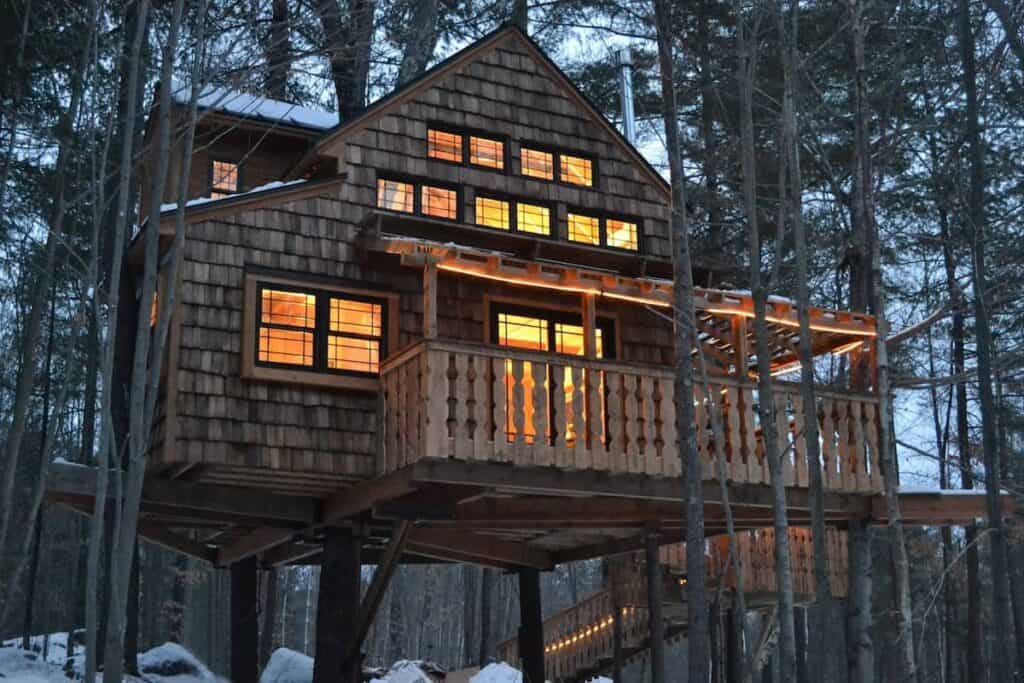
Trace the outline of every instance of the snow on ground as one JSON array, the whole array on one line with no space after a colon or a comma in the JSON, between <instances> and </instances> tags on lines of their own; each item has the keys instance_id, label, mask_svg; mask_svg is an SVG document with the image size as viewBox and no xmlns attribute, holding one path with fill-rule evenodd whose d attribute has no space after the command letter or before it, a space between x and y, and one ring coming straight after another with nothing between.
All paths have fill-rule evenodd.
<instances>
[{"instance_id":1,"label":"snow on ground","mask_svg":"<svg viewBox=\"0 0 1024 683\"><path fill-rule=\"evenodd\" d=\"M489 664L478 673L470 679L470 683L522 683L523 679L521 672L509 665L503 662Z\"/></svg>"},{"instance_id":2,"label":"snow on ground","mask_svg":"<svg viewBox=\"0 0 1024 683\"><path fill-rule=\"evenodd\" d=\"M302 653L286 648L279 648L273 652L260 678L260 683L307 683L312 681L314 659Z\"/></svg>"}]
</instances>

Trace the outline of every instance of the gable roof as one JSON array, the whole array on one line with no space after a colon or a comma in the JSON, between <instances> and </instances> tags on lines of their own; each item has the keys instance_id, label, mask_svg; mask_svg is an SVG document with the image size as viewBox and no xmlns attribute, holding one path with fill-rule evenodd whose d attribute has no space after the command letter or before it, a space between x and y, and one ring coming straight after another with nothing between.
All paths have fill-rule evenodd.
<instances>
[{"instance_id":1,"label":"gable roof","mask_svg":"<svg viewBox=\"0 0 1024 683\"><path fill-rule=\"evenodd\" d=\"M293 103L273 99L226 88L208 85L203 87L197 102L198 109L215 111L234 115L244 118L292 126L318 132L329 130L337 126L339 119L337 114L323 110L300 106ZM171 94L172 102L181 105L189 105L191 96L190 86L173 82Z\"/></svg>"},{"instance_id":2,"label":"gable roof","mask_svg":"<svg viewBox=\"0 0 1024 683\"><path fill-rule=\"evenodd\" d=\"M537 63L594 122L607 133L631 160L635 162L666 195L671 196L671 188L667 181L600 111L589 99L531 38L513 24L506 24L450 56L408 83L369 105L357 116L325 132L298 166L299 169L306 167L316 155L342 137L369 124L414 95L433 86L446 76L490 50L496 48L500 41L510 36L518 39Z\"/></svg>"}]
</instances>

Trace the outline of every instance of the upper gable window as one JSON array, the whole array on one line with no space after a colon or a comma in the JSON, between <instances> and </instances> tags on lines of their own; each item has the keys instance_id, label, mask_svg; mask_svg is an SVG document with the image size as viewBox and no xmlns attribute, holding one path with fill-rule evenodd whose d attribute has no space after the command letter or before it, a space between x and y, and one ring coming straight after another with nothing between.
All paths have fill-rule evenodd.
<instances>
[{"instance_id":1,"label":"upper gable window","mask_svg":"<svg viewBox=\"0 0 1024 683\"><path fill-rule=\"evenodd\" d=\"M524 176L537 178L545 180L554 180L554 153L531 149L524 147L521 150L521 172Z\"/></svg>"},{"instance_id":2,"label":"upper gable window","mask_svg":"<svg viewBox=\"0 0 1024 683\"><path fill-rule=\"evenodd\" d=\"M560 177L564 182L589 187L593 187L594 183L593 161L584 157L562 154L560 157Z\"/></svg>"},{"instance_id":3,"label":"upper gable window","mask_svg":"<svg viewBox=\"0 0 1024 683\"><path fill-rule=\"evenodd\" d=\"M597 217L573 213L569 213L567 217L568 229L568 236L571 241L594 245L600 245L600 219Z\"/></svg>"},{"instance_id":4,"label":"upper gable window","mask_svg":"<svg viewBox=\"0 0 1024 683\"><path fill-rule=\"evenodd\" d=\"M431 128L428 132L428 157L455 163L463 163L463 136L461 135Z\"/></svg>"},{"instance_id":5,"label":"upper gable window","mask_svg":"<svg viewBox=\"0 0 1024 683\"><path fill-rule=\"evenodd\" d=\"M469 160L471 164L500 170L504 170L504 145L502 141L474 135L470 137L470 143Z\"/></svg>"},{"instance_id":6,"label":"upper gable window","mask_svg":"<svg viewBox=\"0 0 1024 683\"><path fill-rule=\"evenodd\" d=\"M221 160L213 160L211 166L210 179L211 177L210 194L211 198L221 198L239 192L240 188L240 179L239 164Z\"/></svg>"},{"instance_id":7,"label":"upper gable window","mask_svg":"<svg viewBox=\"0 0 1024 683\"><path fill-rule=\"evenodd\" d=\"M385 179L378 179L377 188L377 207L411 214L414 210L415 193L413 184Z\"/></svg>"},{"instance_id":8,"label":"upper gable window","mask_svg":"<svg viewBox=\"0 0 1024 683\"><path fill-rule=\"evenodd\" d=\"M421 189L421 210L424 215L451 220L456 220L458 215L458 193L452 189L427 185L423 185Z\"/></svg>"},{"instance_id":9,"label":"upper gable window","mask_svg":"<svg viewBox=\"0 0 1024 683\"><path fill-rule=\"evenodd\" d=\"M544 235L551 235L551 212L550 207L522 202L516 202L516 229L521 232Z\"/></svg>"}]
</instances>

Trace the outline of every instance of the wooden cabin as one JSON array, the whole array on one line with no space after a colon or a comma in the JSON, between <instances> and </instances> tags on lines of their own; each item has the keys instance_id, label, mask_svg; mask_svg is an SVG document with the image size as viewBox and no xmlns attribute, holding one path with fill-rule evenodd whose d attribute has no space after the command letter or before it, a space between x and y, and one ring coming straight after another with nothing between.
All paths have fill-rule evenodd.
<instances>
[{"instance_id":1,"label":"wooden cabin","mask_svg":"<svg viewBox=\"0 0 1024 683\"><path fill-rule=\"evenodd\" d=\"M341 620L322 624L318 667L352 661L396 560L470 562L520 571L525 641L518 648L533 679L543 656L536 573L562 562L632 551L656 534L668 544L685 529L675 415L671 310L670 190L664 179L525 34L507 26L474 43L341 125L290 105L249 97L233 108L229 92L203 92L198 150L193 159L184 251L176 282L163 276L160 288L176 290L162 393L142 505L142 536L231 568L238 579L240 620L255 567L318 561L334 590L320 590L321 611ZM770 526L771 498L756 405L750 297L742 292L696 289L699 347L688 352L711 379L697 389L697 439L704 466L708 534L724 530L716 462L723 459L740 527ZM885 521L878 442L878 402L871 385L822 389L816 406L804 407L795 386L780 380L774 398L792 523L808 520L807 469L800 437L807 414L816 418L822 431L827 515L838 526L852 518ZM811 309L814 353L869 358L876 322L864 314ZM781 376L796 364L797 313L791 301L773 298L769 312L773 367ZM56 467L50 494L67 504L91 510L83 469ZM965 515L928 499L906 512L909 519ZM359 563L381 563L373 585L359 608ZM713 437L708 412L717 403L723 414L723 439ZM177 210L169 207L158 227L169 245ZM181 117L187 95L175 93L175 116ZM172 181L163 200L175 203L178 189Z\"/></svg>"}]
</instances>

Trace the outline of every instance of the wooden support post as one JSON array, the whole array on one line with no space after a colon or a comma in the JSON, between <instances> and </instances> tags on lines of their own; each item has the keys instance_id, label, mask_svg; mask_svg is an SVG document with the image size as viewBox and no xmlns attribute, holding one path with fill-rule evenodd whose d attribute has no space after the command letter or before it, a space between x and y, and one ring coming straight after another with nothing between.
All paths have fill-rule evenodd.
<instances>
[{"instance_id":1,"label":"wooden support post","mask_svg":"<svg viewBox=\"0 0 1024 683\"><path fill-rule=\"evenodd\" d=\"M597 359L596 294L581 294L582 312L582 321L584 337L584 354L587 359ZM606 344L612 340L605 340Z\"/></svg>"},{"instance_id":2,"label":"wooden support post","mask_svg":"<svg viewBox=\"0 0 1024 683\"><path fill-rule=\"evenodd\" d=\"M621 597L621 588L619 582L611 578L612 594L611 599L613 612L612 618L613 670L613 681L622 681L623 654L622 602ZM607 568L607 559L605 562Z\"/></svg>"},{"instance_id":3,"label":"wooden support post","mask_svg":"<svg viewBox=\"0 0 1024 683\"><path fill-rule=\"evenodd\" d=\"M656 531L649 530L645 537L645 544L648 608L649 619L652 683L665 683L665 650L662 592L662 580L661 567L659 559L659 537Z\"/></svg>"},{"instance_id":4,"label":"wooden support post","mask_svg":"<svg viewBox=\"0 0 1024 683\"><path fill-rule=\"evenodd\" d=\"M395 523L391 538L378 565L359 611L357 628L353 642L349 649L349 657L359 655L356 646L362 643L368 633L384 595L391 577L398 564L407 541L412 524L408 520Z\"/></svg>"},{"instance_id":5,"label":"wooden support post","mask_svg":"<svg viewBox=\"0 0 1024 683\"><path fill-rule=\"evenodd\" d=\"M521 659L525 683L543 683L545 679L543 625L541 604L539 570L532 567L520 567L518 571L520 607L520 625L518 635L519 651Z\"/></svg>"},{"instance_id":6,"label":"wooden support post","mask_svg":"<svg viewBox=\"0 0 1024 683\"><path fill-rule=\"evenodd\" d=\"M437 266L435 261L428 258L423 270L423 338L428 339L437 339Z\"/></svg>"},{"instance_id":7,"label":"wooden support post","mask_svg":"<svg viewBox=\"0 0 1024 683\"><path fill-rule=\"evenodd\" d=\"M741 659L744 655L741 640L743 631L739 630L745 627L742 616L738 614L735 607L729 607L726 612L726 630L725 634L726 650L725 672L727 683L742 683L740 676L741 664Z\"/></svg>"},{"instance_id":8,"label":"wooden support post","mask_svg":"<svg viewBox=\"0 0 1024 683\"><path fill-rule=\"evenodd\" d=\"M361 683L360 643L356 637L360 594L361 564L360 560L361 538L350 528L327 527L325 531L324 547L322 558L316 621L316 641L313 683ZM346 656L350 652L356 652L355 656Z\"/></svg>"},{"instance_id":9,"label":"wooden support post","mask_svg":"<svg viewBox=\"0 0 1024 683\"><path fill-rule=\"evenodd\" d=\"M230 601L231 623L231 653L230 662L231 680L235 683L256 683L258 679L258 601L257 580L258 564L256 556L251 556L231 565L231 582Z\"/></svg>"}]
</instances>

